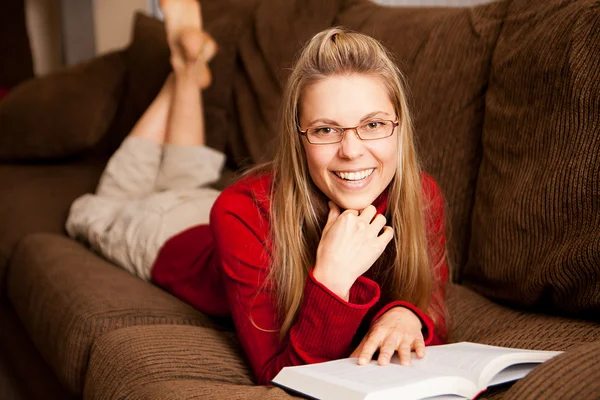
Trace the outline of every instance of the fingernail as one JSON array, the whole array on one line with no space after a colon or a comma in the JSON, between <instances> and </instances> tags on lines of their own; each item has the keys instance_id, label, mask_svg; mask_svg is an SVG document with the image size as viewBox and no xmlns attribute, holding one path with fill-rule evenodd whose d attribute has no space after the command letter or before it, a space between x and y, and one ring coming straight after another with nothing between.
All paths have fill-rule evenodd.
<instances>
[{"instance_id":1,"label":"fingernail","mask_svg":"<svg viewBox=\"0 0 600 400\"><path fill-rule=\"evenodd\" d=\"M364 358L359 358L358 360L358 364L360 365L364 365L366 363L366 359Z\"/></svg>"}]
</instances>

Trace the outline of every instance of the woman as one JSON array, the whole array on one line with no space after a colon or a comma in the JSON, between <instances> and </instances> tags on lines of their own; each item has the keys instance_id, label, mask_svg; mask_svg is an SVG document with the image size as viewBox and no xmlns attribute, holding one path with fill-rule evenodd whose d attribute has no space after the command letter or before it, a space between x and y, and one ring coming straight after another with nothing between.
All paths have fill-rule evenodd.
<instances>
[{"instance_id":1,"label":"woman","mask_svg":"<svg viewBox=\"0 0 600 400\"><path fill-rule=\"evenodd\" d=\"M287 83L283 97L278 140L280 151L272 163L257 167L219 195L211 209L209 226L198 221L163 240L148 270L154 282L208 314L231 316L241 343L259 383L266 384L285 366L312 363L351 356L358 357L358 364L367 364L378 350L378 362L384 366L397 351L403 364L409 364L412 350L420 359L425 353L425 344L443 343L445 334L443 298L447 272L444 248L442 196L434 180L419 170L414 148L411 122L400 72L379 43L368 36L332 28L316 35L302 52ZM174 134L175 125L187 119L176 115L179 98L176 83L167 136ZM169 189L144 198L153 198L174 191ZM164 217L157 226L159 230L164 228ZM144 230L152 230L151 224L145 223ZM200 118L193 111L192 122Z\"/></svg>"}]
</instances>

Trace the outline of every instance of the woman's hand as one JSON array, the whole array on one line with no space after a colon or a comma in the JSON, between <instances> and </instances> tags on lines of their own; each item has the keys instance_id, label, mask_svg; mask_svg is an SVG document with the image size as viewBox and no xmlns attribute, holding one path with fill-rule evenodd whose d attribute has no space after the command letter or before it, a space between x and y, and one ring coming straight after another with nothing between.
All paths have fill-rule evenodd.
<instances>
[{"instance_id":1,"label":"woman's hand","mask_svg":"<svg viewBox=\"0 0 600 400\"><path fill-rule=\"evenodd\" d=\"M420 319L409 309L402 307L394 307L383 314L373 325L363 339L360 344L350 357L358 357L358 365L365 365L370 362L375 352L379 349L378 365L388 365L391 358L397 350L402 365L410 365L411 357L411 351L414 350L418 358L423 358L425 354L425 348L424 339L421 331L422 327Z\"/></svg>"},{"instance_id":2,"label":"woman's hand","mask_svg":"<svg viewBox=\"0 0 600 400\"><path fill-rule=\"evenodd\" d=\"M393 237L393 230L390 226L386 226L386 218L382 215L377 213L375 207L371 205L360 212L353 210L347 210L342 213L337 205L330 201L329 206L330 210L317 251L316 260L313 276L332 291L347 301L349 297L349 290L359 276L365 273L380 256Z\"/></svg>"}]
</instances>

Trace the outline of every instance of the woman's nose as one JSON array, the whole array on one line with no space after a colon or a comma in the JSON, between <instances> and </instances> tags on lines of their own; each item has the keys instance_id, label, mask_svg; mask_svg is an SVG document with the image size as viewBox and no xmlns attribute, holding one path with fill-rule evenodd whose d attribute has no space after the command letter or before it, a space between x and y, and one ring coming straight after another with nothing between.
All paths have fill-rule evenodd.
<instances>
[{"instance_id":1,"label":"woman's nose","mask_svg":"<svg viewBox=\"0 0 600 400\"><path fill-rule=\"evenodd\" d=\"M364 143L359 137L357 133L356 129L348 129L344 131L344 135L340 144L340 156L343 158L353 159L361 155L364 151Z\"/></svg>"}]
</instances>

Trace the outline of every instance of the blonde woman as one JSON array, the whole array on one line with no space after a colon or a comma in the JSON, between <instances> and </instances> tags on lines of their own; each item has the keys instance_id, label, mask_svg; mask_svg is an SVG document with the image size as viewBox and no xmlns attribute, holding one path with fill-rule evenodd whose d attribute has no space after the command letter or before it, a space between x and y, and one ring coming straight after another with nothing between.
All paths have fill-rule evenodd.
<instances>
[{"instance_id":1,"label":"blonde woman","mask_svg":"<svg viewBox=\"0 0 600 400\"><path fill-rule=\"evenodd\" d=\"M448 272L444 251L443 200L435 181L420 170L413 145L413 133L401 74L381 44L365 35L335 28L317 34L302 51L284 90L278 139L279 151L274 161L251 170L241 180L221 193L212 206L209 225L187 206L194 205L205 212L212 203L201 195L192 202L178 200L177 190L187 191L186 195L204 193L206 181L181 179L195 188L161 186L119 206L99 211L97 237L124 235L119 232L134 232L128 243L132 254L143 254L144 265L122 266L162 287L210 315L230 316L258 383L267 384L285 366L319 362L353 355L361 365L368 364L378 350L377 362L384 366L397 351L403 364L409 364L413 350L418 358L425 356L425 345L443 343L445 334L443 295ZM186 108L185 97L176 93L190 86L175 84L169 110L167 120L166 135L196 138L202 124L184 122L201 120L201 107ZM113 170L101 183L114 181L114 176L130 176L138 160L117 155ZM146 180L172 183L177 179L161 179L161 170L171 150L164 144L162 163ZM204 151L202 142L182 143L178 150ZM150 128L140 121L138 133L148 144ZM82 218L77 231L89 239L89 222ZM191 167L175 163L167 168L184 173ZM82 200L79 214L94 215ZM190 104L201 105L191 91L186 91ZM165 0L180 4L197 4L192 0ZM210 152L198 155L196 162L207 160ZM161 115L149 108L146 118ZM148 232L162 232L159 238L148 236ZM181 78L174 62L175 82ZM194 54L182 40L185 53ZM108 195L88 195L97 200ZM201 37L198 23L195 36ZM177 113L180 107L190 114Z\"/></svg>"},{"instance_id":2,"label":"blonde woman","mask_svg":"<svg viewBox=\"0 0 600 400\"><path fill-rule=\"evenodd\" d=\"M152 270L153 281L207 313L231 316L241 343L259 383L266 384L285 366L318 362L351 356L358 357L358 364L367 364L378 350L378 363L384 366L397 351L403 364L409 364L412 350L418 358L425 356L425 345L443 343L445 332L443 299L448 270L445 258L442 197L435 181L420 170L414 148L412 128L401 75L381 44L368 36L334 28L317 34L301 52L283 94L278 141L278 154L272 163L255 168L219 196L212 208L209 226L201 225L188 230L169 240L161 250Z\"/></svg>"}]
</instances>

